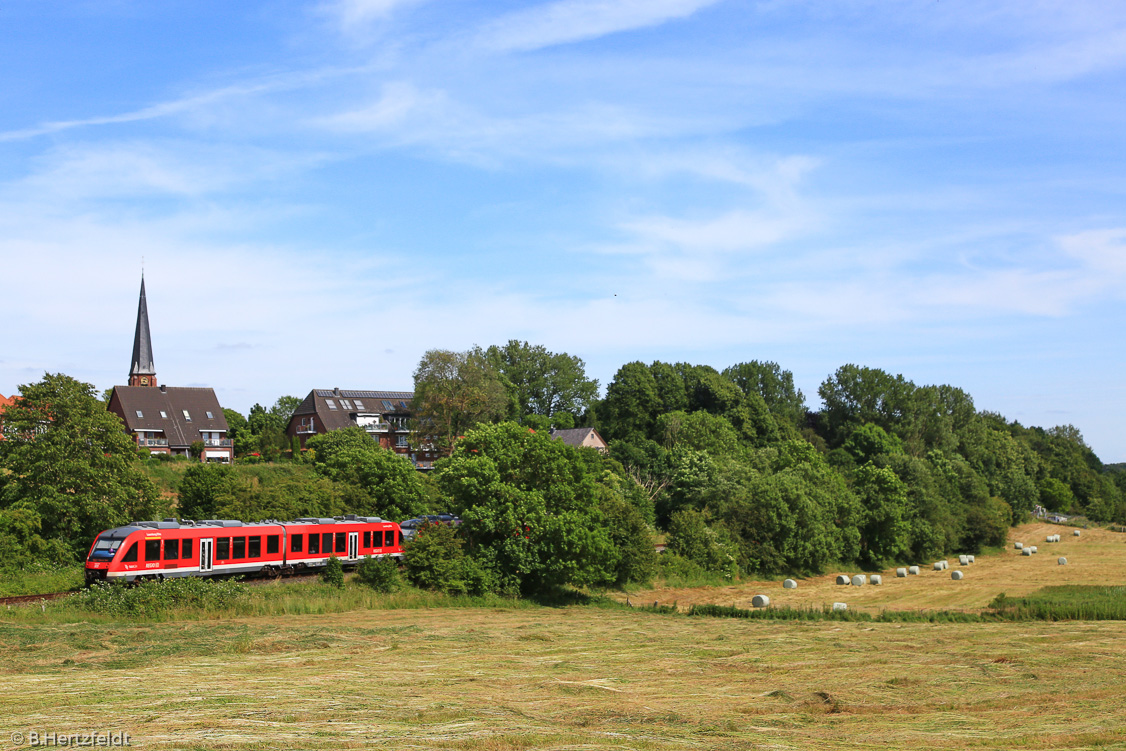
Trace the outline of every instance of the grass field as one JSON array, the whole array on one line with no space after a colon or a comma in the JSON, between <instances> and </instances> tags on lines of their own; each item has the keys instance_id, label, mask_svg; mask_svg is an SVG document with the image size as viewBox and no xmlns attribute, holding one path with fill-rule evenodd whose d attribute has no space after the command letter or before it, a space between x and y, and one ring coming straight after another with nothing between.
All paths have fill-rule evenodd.
<instances>
[{"instance_id":1,"label":"grass field","mask_svg":"<svg viewBox=\"0 0 1126 751\"><path fill-rule=\"evenodd\" d=\"M63 619L29 610L0 617L0 742L12 732L128 731L136 748L215 749L601 749L1082 749L1126 747L1126 621L988 623L884 623L782 622L692 617L597 606L550 608L522 604L518 607L432 607L151 622ZM949 571L887 582L883 588L851 588L859 595L899 593L896 609L941 607L981 608L1001 590L1015 596L1047 584L1065 584L1085 564L1088 584L1126 583L1126 537L1085 531L1078 542L1040 543L1054 528L1038 536L1039 555L1019 561L1008 550L967 567L966 589L948 595ZM1077 568L1056 566L1057 551L1063 550ZM746 587L769 586L772 597L783 592L779 581ZM990 587L976 580L987 572L996 580ZM876 609L893 605L876 599L865 605ZM817 591L808 580L796 592ZM714 600L730 605L733 591ZM1030 543L1032 527L1017 530ZM365 601L349 588L350 603ZM1091 581L1093 571L1111 581Z\"/></svg>"},{"instance_id":2,"label":"grass field","mask_svg":"<svg viewBox=\"0 0 1126 751\"><path fill-rule=\"evenodd\" d=\"M1073 537L1072 527L1034 523L1012 529L1008 546L995 554L976 556L975 563L959 567L957 555L948 557L949 571L933 571L933 561L919 561L921 575L897 578L894 568L879 572L843 570L798 581L798 589L784 590L781 581L744 581L728 587L650 588L631 591L629 597L632 604L674 604L683 609L702 602L749 608L754 594L768 594L773 606L822 607L845 601L849 607L875 612L882 610L958 610L976 612L986 607L996 595L1004 593L1011 597L1028 594L1047 586L1075 584L1115 586L1126 584L1126 535L1099 529L1082 530L1081 537ZM879 586L842 586L834 584L837 573L881 573L883 584ZM1026 557L1012 547L1014 540L1037 546L1038 554ZM950 578L953 570L962 570L965 578L958 582ZM1046 543L1046 536L1061 533L1060 543ZM1060 567L1056 559L1066 556L1068 564ZM624 602L626 594L614 596Z\"/></svg>"}]
</instances>

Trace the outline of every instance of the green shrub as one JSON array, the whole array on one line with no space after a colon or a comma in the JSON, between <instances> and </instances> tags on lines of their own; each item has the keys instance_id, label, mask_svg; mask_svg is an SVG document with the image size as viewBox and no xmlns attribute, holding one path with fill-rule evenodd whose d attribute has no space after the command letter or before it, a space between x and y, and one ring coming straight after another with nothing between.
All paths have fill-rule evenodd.
<instances>
[{"instance_id":1,"label":"green shrub","mask_svg":"<svg viewBox=\"0 0 1126 751\"><path fill-rule=\"evenodd\" d=\"M131 586L118 579L110 583L99 583L74 595L76 604L90 611L114 615L152 616L182 608L221 609L229 607L245 596L245 592L236 580L214 580L196 577L183 577L171 579L141 582Z\"/></svg>"},{"instance_id":2,"label":"green shrub","mask_svg":"<svg viewBox=\"0 0 1126 751\"><path fill-rule=\"evenodd\" d=\"M389 593L398 590L402 585L398 562L394 558L388 557L374 558L367 555L357 568L358 579L364 584L381 593Z\"/></svg>"},{"instance_id":3,"label":"green shrub","mask_svg":"<svg viewBox=\"0 0 1126 751\"><path fill-rule=\"evenodd\" d=\"M408 578L417 586L453 594L482 594L496 589L495 580L488 569L464 553L462 540L452 526L427 524L420 528L415 537L404 549L404 557Z\"/></svg>"},{"instance_id":4,"label":"green shrub","mask_svg":"<svg viewBox=\"0 0 1126 751\"><path fill-rule=\"evenodd\" d=\"M331 585L342 589L344 585L344 577L343 568L340 560L333 554L328 560L325 568L321 575L324 582Z\"/></svg>"}]
</instances>

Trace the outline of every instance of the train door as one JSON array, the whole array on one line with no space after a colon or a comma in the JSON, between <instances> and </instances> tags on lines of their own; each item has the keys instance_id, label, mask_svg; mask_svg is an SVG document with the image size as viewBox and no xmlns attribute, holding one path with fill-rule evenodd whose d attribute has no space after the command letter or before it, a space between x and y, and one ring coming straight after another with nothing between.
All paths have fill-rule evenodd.
<instances>
[{"instance_id":1,"label":"train door","mask_svg":"<svg viewBox=\"0 0 1126 751\"><path fill-rule=\"evenodd\" d=\"M350 532L348 539L348 560L353 561L358 558L358 542L359 532Z\"/></svg>"},{"instance_id":2,"label":"train door","mask_svg":"<svg viewBox=\"0 0 1126 751\"><path fill-rule=\"evenodd\" d=\"M199 571L202 573L211 571L213 562L213 545L214 541L211 537L206 539L200 539L200 559Z\"/></svg>"}]
</instances>

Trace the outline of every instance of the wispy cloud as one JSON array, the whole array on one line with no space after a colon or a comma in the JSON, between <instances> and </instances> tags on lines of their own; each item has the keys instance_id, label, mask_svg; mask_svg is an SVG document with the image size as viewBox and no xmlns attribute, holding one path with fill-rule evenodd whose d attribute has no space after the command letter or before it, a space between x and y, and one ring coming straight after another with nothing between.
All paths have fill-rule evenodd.
<instances>
[{"instance_id":1,"label":"wispy cloud","mask_svg":"<svg viewBox=\"0 0 1126 751\"><path fill-rule=\"evenodd\" d=\"M528 51L556 45L589 40L615 33L660 25L669 21L687 17L708 6L715 4L719 0L561 0L505 15L488 25L478 35L478 42L482 47L498 51Z\"/></svg>"},{"instance_id":2,"label":"wispy cloud","mask_svg":"<svg viewBox=\"0 0 1126 751\"><path fill-rule=\"evenodd\" d=\"M399 8L420 4L427 0L333 0L322 5L322 11L334 17L343 30L354 30L358 27L362 27L374 21L386 18Z\"/></svg>"}]
</instances>

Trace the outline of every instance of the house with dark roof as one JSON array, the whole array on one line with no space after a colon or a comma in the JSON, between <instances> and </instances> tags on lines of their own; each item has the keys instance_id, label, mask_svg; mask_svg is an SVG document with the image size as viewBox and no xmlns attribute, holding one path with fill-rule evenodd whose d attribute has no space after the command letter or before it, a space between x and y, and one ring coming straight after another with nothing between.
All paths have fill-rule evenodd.
<instances>
[{"instance_id":1,"label":"house with dark roof","mask_svg":"<svg viewBox=\"0 0 1126 751\"><path fill-rule=\"evenodd\" d=\"M568 445L581 448L592 448L604 454L608 451L608 445L595 428L588 428L560 429L551 430L551 437L561 441Z\"/></svg>"},{"instance_id":2,"label":"house with dark roof","mask_svg":"<svg viewBox=\"0 0 1126 751\"><path fill-rule=\"evenodd\" d=\"M349 427L360 427L382 447L408 457L419 469L429 469L437 455L429 446L415 447L410 446L410 429L412 392L365 390L313 389L292 414L285 432L291 439L297 437L302 449L310 437Z\"/></svg>"},{"instance_id":3,"label":"house with dark roof","mask_svg":"<svg viewBox=\"0 0 1126 751\"><path fill-rule=\"evenodd\" d=\"M148 449L151 454L189 455L192 444L199 442L203 443L202 461L230 463L234 457L232 443L228 436L228 423L212 388L158 386L152 350L145 286L142 277L132 361L127 386L114 386L108 409L122 419L126 431L135 437L138 447Z\"/></svg>"}]
</instances>

